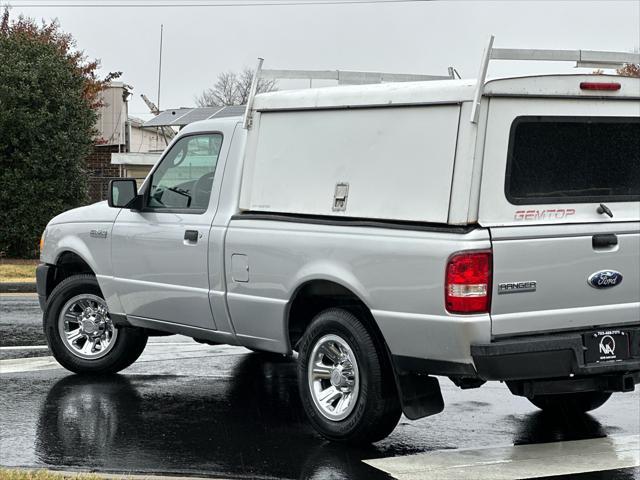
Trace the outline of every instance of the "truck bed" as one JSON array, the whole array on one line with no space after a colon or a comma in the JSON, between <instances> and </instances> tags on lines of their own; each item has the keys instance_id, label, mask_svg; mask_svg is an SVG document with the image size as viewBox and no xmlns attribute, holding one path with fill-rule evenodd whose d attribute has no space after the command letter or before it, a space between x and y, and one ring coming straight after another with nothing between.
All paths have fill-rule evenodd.
<instances>
[{"instance_id":1,"label":"truck bed","mask_svg":"<svg viewBox=\"0 0 640 480\"><path fill-rule=\"evenodd\" d=\"M231 219L225 242L225 266L228 292L227 297L229 312L240 340L259 348L277 350L281 344L292 348L286 335L285 315L288 300L310 280L321 280L349 288L369 308L393 355L437 360L471 365L468 347L470 341L484 342L490 340L490 319L488 314L456 316L447 313L444 306L443 282L447 260L452 253L461 250L490 248L489 232L481 228L398 222L378 222L317 217L262 214L238 214Z\"/></svg>"}]
</instances>

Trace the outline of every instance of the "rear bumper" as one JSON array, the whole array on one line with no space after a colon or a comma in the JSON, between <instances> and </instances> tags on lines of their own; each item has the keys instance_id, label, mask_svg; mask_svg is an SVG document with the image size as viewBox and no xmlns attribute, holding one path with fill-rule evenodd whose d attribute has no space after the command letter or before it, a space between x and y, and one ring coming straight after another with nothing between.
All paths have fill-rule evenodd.
<instances>
[{"instance_id":1,"label":"rear bumper","mask_svg":"<svg viewBox=\"0 0 640 480\"><path fill-rule=\"evenodd\" d=\"M617 376L640 371L640 325L636 324L617 328L629 332L630 350L631 358L625 360L587 364L585 360L585 347L583 343L583 332L557 335L544 335L497 341L487 344L471 345L471 353L479 377L485 380L518 381L522 380L557 379L571 377L589 377L613 374ZM638 384L639 376L632 375Z\"/></svg>"}]
</instances>

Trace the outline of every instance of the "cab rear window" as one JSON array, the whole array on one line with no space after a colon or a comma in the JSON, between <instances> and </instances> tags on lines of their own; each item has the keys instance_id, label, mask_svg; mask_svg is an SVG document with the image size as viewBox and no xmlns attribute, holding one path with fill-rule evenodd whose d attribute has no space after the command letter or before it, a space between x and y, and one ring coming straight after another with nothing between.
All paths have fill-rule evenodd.
<instances>
[{"instance_id":1,"label":"cab rear window","mask_svg":"<svg viewBox=\"0 0 640 480\"><path fill-rule=\"evenodd\" d=\"M516 118L511 127L505 186L506 198L513 204L580 203L614 201L640 201L640 119L627 117L556 117L522 116Z\"/></svg>"}]
</instances>

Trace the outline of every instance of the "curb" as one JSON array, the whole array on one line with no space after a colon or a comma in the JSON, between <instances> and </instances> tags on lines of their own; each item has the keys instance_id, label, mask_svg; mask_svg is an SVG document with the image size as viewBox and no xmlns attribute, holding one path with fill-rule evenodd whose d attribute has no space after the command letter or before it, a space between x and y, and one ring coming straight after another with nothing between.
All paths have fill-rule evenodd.
<instances>
[{"instance_id":1,"label":"curb","mask_svg":"<svg viewBox=\"0 0 640 480\"><path fill-rule=\"evenodd\" d=\"M0 282L0 293L36 293L36 282Z\"/></svg>"}]
</instances>

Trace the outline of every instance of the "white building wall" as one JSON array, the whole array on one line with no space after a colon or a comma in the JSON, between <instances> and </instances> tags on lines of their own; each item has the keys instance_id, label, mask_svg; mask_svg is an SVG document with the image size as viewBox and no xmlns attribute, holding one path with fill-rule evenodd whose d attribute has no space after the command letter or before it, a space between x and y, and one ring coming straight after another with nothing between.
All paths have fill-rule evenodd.
<instances>
[{"instance_id":1,"label":"white building wall","mask_svg":"<svg viewBox=\"0 0 640 480\"><path fill-rule=\"evenodd\" d=\"M96 127L99 133L97 140L97 144L108 145L125 145L125 133L126 123L128 119L127 104L124 98L125 90L124 84L120 82L114 82L105 89L101 94L101 99L104 104L100 109L98 113L99 117L96 123Z\"/></svg>"},{"instance_id":2,"label":"white building wall","mask_svg":"<svg viewBox=\"0 0 640 480\"><path fill-rule=\"evenodd\" d=\"M149 128L141 128L132 124L130 132L130 153L140 153L152 151L164 150L168 144L165 143L164 136L158 130Z\"/></svg>"}]
</instances>

